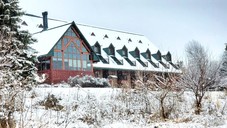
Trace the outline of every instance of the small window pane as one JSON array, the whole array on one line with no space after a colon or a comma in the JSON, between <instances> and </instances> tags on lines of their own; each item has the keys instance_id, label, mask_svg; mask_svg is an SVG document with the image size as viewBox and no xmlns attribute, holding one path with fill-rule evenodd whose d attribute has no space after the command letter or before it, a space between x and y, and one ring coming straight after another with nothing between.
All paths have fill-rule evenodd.
<instances>
[{"instance_id":1,"label":"small window pane","mask_svg":"<svg viewBox=\"0 0 227 128\"><path fill-rule=\"evenodd\" d=\"M73 60L71 59L69 59L69 67L72 67L73 65Z\"/></svg>"},{"instance_id":2,"label":"small window pane","mask_svg":"<svg viewBox=\"0 0 227 128\"><path fill-rule=\"evenodd\" d=\"M77 67L77 61L75 60L73 60L73 67Z\"/></svg>"},{"instance_id":3,"label":"small window pane","mask_svg":"<svg viewBox=\"0 0 227 128\"><path fill-rule=\"evenodd\" d=\"M77 60L78 67L81 68L81 61L79 60Z\"/></svg>"},{"instance_id":4,"label":"small window pane","mask_svg":"<svg viewBox=\"0 0 227 128\"><path fill-rule=\"evenodd\" d=\"M87 52L86 48L84 47L82 47L82 52Z\"/></svg>"},{"instance_id":5,"label":"small window pane","mask_svg":"<svg viewBox=\"0 0 227 128\"><path fill-rule=\"evenodd\" d=\"M83 60L83 69L86 69L87 67L87 61Z\"/></svg>"},{"instance_id":6,"label":"small window pane","mask_svg":"<svg viewBox=\"0 0 227 128\"><path fill-rule=\"evenodd\" d=\"M75 37L76 37L76 35L72 30L72 36Z\"/></svg>"},{"instance_id":7,"label":"small window pane","mask_svg":"<svg viewBox=\"0 0 227 128\"><path fill-rule=\"evenodd\" d=\"M81 40L76 40L76 43L79 48L80 48L80 44L81 46L80 41Z\"/></svg>"},{"instance_id":8,"label":"small window pane","mask_svg":"<svg viewBox=\"0 0 227 128\"><path fill-rule=\"evenodd\" d=\"M71 53L69 53L69 58L73 58L73 54Z\"/></svg>"},{"instance_id":9,"label":"small window pane","mask_svg":"<svg viewBox=\"0 0 227 128\"><path fill-rule=\"evenodd\" d=\"M62 63L61 59L53 58L53 65L54 69L62 69Z\"/></svg>"},{"instance_id":10,"label":"small window pane","mask_svg":"<svg viewBox=\"0 0 227 128\"><path fill-rule=\"evenodd\" d=\"M66 38L63 39L64 45L65 47L68 42L68 39Z\"/></svg>"},{"instance_id":11,"label":"small window pane","mask_svg":"<svg viewBox=\"0 0 227 128\"><path fill-rule=\"evenodd\" d=\"M58 58L60 58L62 57L62 52L57 52L58 56L57 54Z\"/></svg>"}]
</instances>

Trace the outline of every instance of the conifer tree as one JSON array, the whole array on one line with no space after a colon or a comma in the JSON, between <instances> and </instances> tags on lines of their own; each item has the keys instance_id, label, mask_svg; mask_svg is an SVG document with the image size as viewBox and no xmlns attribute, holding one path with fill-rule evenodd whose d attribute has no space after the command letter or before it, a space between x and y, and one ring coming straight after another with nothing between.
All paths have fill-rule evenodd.
<instances>
[{"instance_id":1,"label":"conifer tree","mask_svg":"<svg viewBox=\"0 0 227 128\"><path fill-rule=\"evenodd\" d=\"M220 75L223 79L223 77L227 77L227 44L226 47L222 57L222 64L220 70Z\"/></svg>"},{"instance_id":2,"label":"conifer tree","mask_svg":"<svg viewBox=\"0 0 227 128\"><path fill-rule=\"evenodd\" d=\"M20 25L21 19L20 19L23 14L21 10L18 5L18 0L0 0L0 55L0 71L2 75L0 83L0 86L14 87L22 87L22 88L34 85L37 81L36 80L37 76L35 64L36 60L36 58L31 51L29 44L34 43L35 40L31 38L31 35L26 31L24 31L20 30Z\"/></svg>"},{"instance_id":3,"label":"conifer tree","mask_svg":"<svg viewBox=\"0 0 227 128\"><path fill-rule=\"evenodd\" d=\"M34 43L35 40L32 39L30 34L26 31L20 30L20 24L21 20L20 17L24 14L21 10L18 5L18 0L0 0L0 87L1 105L4 106L1 110L0 121L0 126L7 126L11 128L15 127L14 111L18 110L22 111L23 103L23 98L25 89L29 87L29 88L35 85L37 81L38 76L36 67L35 66L36 58L28 44Z\"/></svg>"}]
</instances>

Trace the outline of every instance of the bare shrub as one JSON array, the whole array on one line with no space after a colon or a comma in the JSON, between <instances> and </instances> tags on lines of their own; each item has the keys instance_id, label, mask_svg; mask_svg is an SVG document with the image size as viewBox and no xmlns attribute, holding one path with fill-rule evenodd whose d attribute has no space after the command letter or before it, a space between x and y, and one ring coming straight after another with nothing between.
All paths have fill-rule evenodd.
<instances>
[{"instance_id":1,"label":"bare shrub","mask_svg":"<svg viewBox=\"0 0 227 128\"><path fill-rule=\"evenodd\" d=\"M62 110L62 109L65 107L59 104L59 99L55 97L56 96L52 94L48 94L48 95L44 100L39 103L41 106L45 106L45 109L52 109L58 111Z\"/></svg>"}]
</instances>

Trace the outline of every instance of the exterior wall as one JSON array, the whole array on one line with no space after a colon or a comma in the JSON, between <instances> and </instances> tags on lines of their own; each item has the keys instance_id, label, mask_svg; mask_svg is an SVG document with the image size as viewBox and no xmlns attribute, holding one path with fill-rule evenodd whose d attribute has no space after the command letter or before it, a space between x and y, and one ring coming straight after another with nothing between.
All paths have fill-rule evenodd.
<instances>
[{"instance_id":1,"label":"exterior wall","mask_svg":"<svg viewBox=\"0 0 227 128\"><path fill-rule=\"evenodd\" d=\"M62 70L46 70L44 71L40 71L37 73L41 74L45 74L47 78L45 81L45 83L52 84L54 84L59 83L63 81L67 82L67 81L70 76L74 77L72 76L77 76L77 75L81 76L88 75L92 75L93 77L93 72L89 71L78 71Z\"/></svg>"},{"instance_id":2,"label":"exterior wall","mask_svg":"<svg viewBox=\"0 0 227 128\"><path fill-rule=\"evenodd\" d=\"M67 81L67 80L70 76L74 76L78 75L81 76L88 75L92 75L93 77L93 72L87 71L77 71L63 70L52 70L52 83L59 83L63 81Z\"/></svg>"},{"instance_id":3,"label":"exterior wall","mask_svg":"<svg viewBox=\"0 0 227 128\"><path fill-rule=\"evenodd\" d=\"M43 82L50 84L51 84L51 70L44 70L42 71L38 71L38 74L45 74L46 76L46 80Z\"/></svg>"},{"instance_id":4,"label":"exterior wall","mask_svg":"<svg viewBox=\"0 0 227 128\"><path fill-rule=\"evenodd\" d=\"M100 78L104 77L103 76L103 74L102 70L98 70L94 69L94 76Z\"/></svg>"}]
</instances>

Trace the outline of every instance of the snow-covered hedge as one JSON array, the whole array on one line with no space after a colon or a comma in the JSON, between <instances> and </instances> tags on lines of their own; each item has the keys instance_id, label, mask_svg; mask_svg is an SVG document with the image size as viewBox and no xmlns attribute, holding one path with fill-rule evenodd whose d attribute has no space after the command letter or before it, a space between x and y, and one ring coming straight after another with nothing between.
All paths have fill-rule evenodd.
<instances>
[{"instance_id":1,"label":"snow-covered hedge","mask_svg":"<svg viewBox=\"0 0 227 128\"><path fill-rule=\"evenodd\" d=\"M68 80L68 84L72 87L78 86L85 87L109 87L110 85L108 79L102 78L96 78L92 76L84 75L86 76L80 77L81 76L70 77Z\"/></svg>"}]
</instances>

